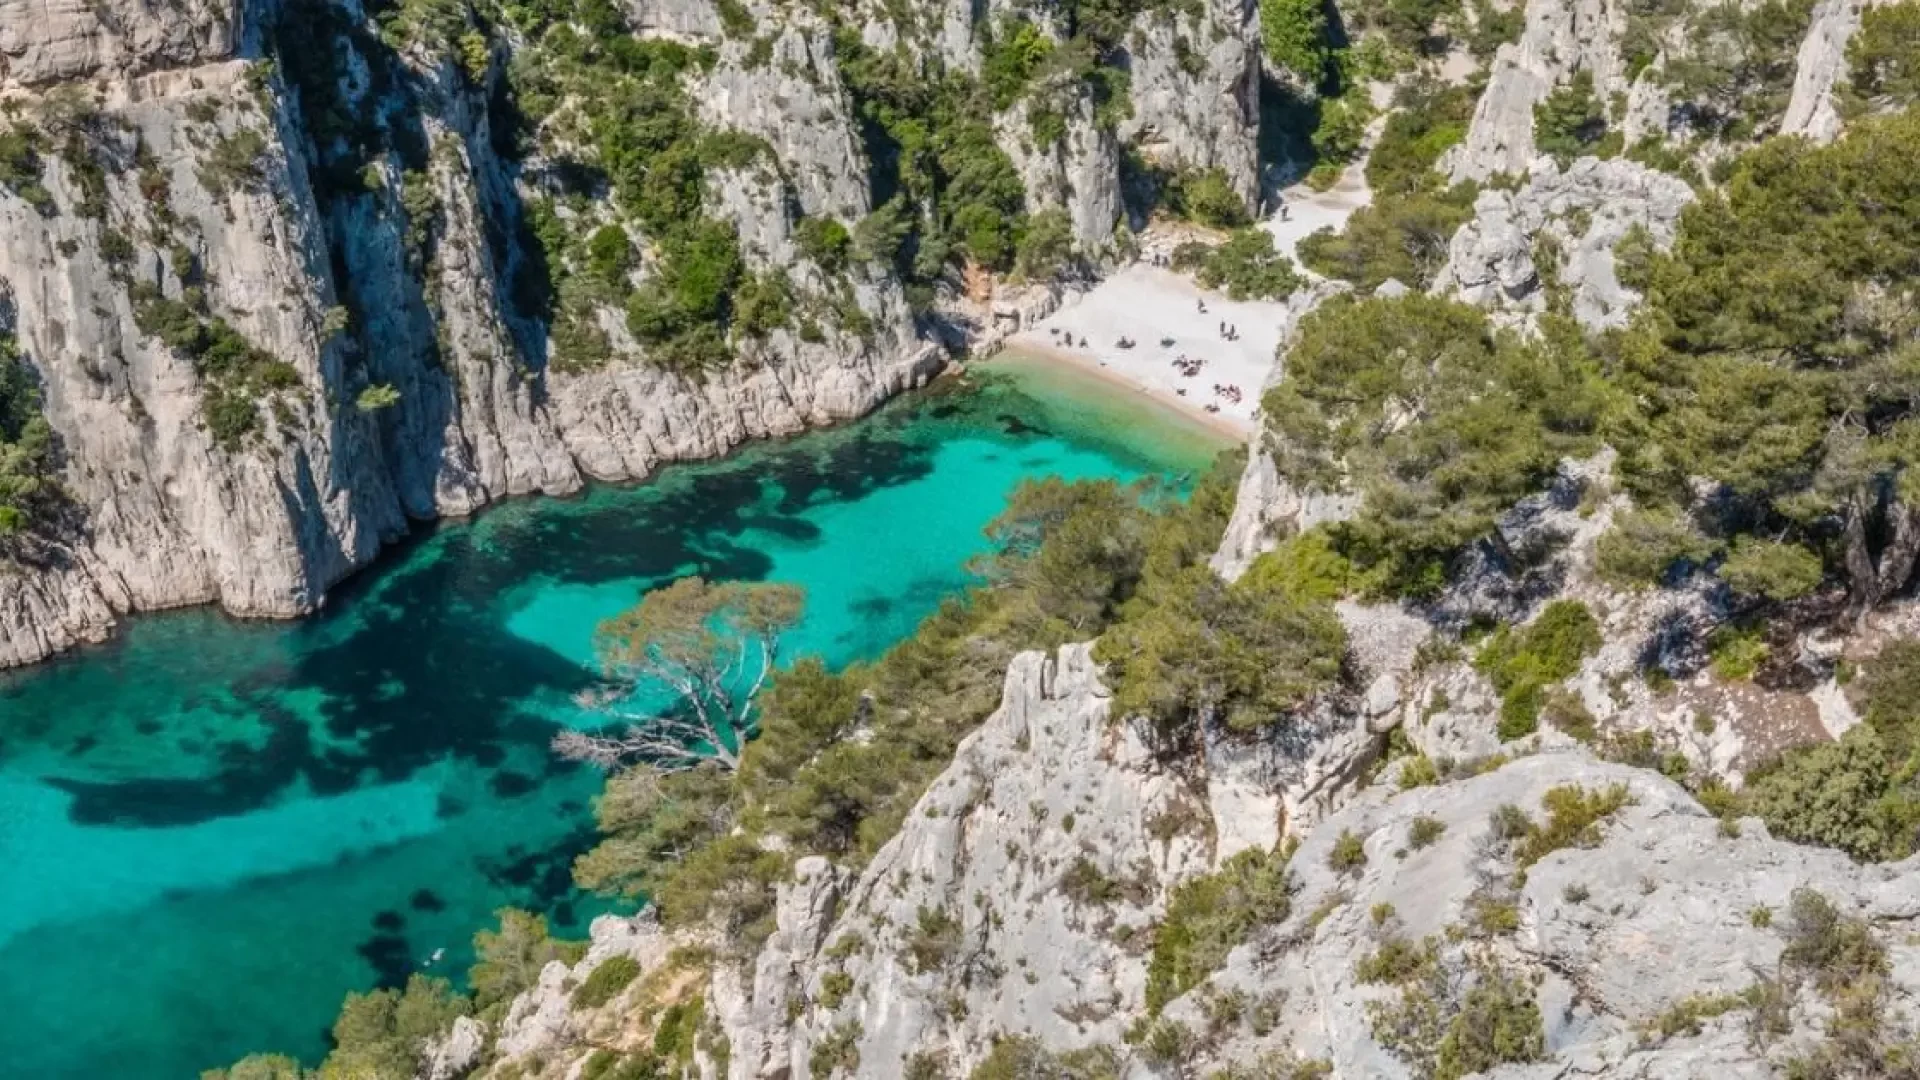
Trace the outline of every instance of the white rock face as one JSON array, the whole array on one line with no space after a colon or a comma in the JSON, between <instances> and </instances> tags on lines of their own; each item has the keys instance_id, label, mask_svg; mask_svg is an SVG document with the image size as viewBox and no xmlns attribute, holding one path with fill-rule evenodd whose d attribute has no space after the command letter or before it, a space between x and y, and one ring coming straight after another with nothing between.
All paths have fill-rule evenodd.
<instances>
[{"instance_id":1,"label":"white rock face","mask_svg":"<svg viewBox=\"0 0 1920 1080\"><path fill-rule=\"evenodd\" d=\"M0 3L0 82L34 85L107 71L117 74L141 74L157 68L183 66L225 57L235 42L239 12L236 0L178 0L157 4L133 0L5 0Z\"/></svg>"},{"instance_id":2,"label":"white rock face","mask_svg":"<svg viewBox=\"0 0 1920 1080\"><path fill-rule=\"evenodd\" d=\"M1454 182L1465 180L1483 181L1499 173L1526 173L1536 155L1533 133L1533 110L1556 87L1581 70L1592 72L1596 96L1604 103L1615 91L1626 91L1625 69L1617 45L1626 28L1627 6L1608 0L1526 0L1524 33L1518 43L1502 45L1494 57L1490 79L1478 102L1465 142L1447 153L1441 164Z\"/></svg>"},{"instance_id":3,"label":"white rock face","mask_svg":"<svg viewBox=\"0 0 1920 1080\"><path fill-rule=\"evenodd\" d=\"M1258 197L1257 131L1260 58L1256 4L1249 0L1204 0L1190 17L1186 8L1150 11L1140 16L1130 37L1133 115L1119 127L1122 140L1137 143L1149 158L1198 169L1221 168L1236 192L1251 206Z\"/></svg>"},{"instance_id":4,"label":"white rock face","mask_svg":"<svg viewBox=\"0 0 1920 1080\"><path fill-rule=\"evenodd\" d=\"M1839 134L1842 124L1834 98L1835 87L1847 76L1846 48L1857 29L1868 0L1821 0L1813 9L1811 26L1798 51L1795 80L1781 128L1781 134L1802 135L1821 143L1829 142Z\"/></svg>"},{"instance_id":5,"label":"white rock face","mask_svg":"<svg viewBox=\"0 0 1920 1080\"><path fill-rule=\"evenodd\" d=\"M1459 229L1450 243L1448 261L1436 279L1432 291L1507 314L1538 312L1545 309L1546 295L1535 253L1539 237L1550 237L1558 254L1557 264L1549 269L1570 292L1573 316L1590 331L1623 325L1640 296L1619 282L1612 249L1635 225L1645 229L1661 250L1672 244L1681 211L1694 200L1692 188L1678 178L1629 161L1582 158L1563 171L1542 160L1517 192L1489 187L1476 197L1474 218Z\"/></svg>"}]
</instances>

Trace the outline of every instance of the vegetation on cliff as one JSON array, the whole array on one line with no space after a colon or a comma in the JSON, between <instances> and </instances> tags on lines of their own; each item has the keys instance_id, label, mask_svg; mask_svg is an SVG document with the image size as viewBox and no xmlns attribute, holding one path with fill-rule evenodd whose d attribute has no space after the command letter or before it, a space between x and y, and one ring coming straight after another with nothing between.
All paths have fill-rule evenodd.
<instances>
[{"instance_id":1,"label":"vegetation on cliff","mask_svg":"<svg viewBox=\"0 0 1920 1080\"><path fill-rule=\"evenodd\" d=\"M18 354L17 346L11 336L0 337L0 541L29 529L57 497L59 489L53 461L52 431L40 410L39 390L32 372Z\"/></svg>"}]
</instances>

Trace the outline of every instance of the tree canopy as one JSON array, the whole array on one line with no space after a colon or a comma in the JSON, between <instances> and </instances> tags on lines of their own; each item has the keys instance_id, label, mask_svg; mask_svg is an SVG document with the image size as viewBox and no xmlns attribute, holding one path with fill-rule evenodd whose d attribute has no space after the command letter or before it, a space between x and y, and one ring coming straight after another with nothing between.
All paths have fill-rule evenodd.
<instances>
[{"instance_id":1,"label":"tree canopy","mask_svg":"<svg viewBox=\"0 0 1920 1080\"><path fill-rule=\"evenodd\" d=\"M711 583L689 576L647 593L638 605L600 625L595 643L600 665L610 683L595 695L614 719L630 721L622 733L611 737L568 729L554 738L554 750L563 756L615 770L637 762L662 773L692 769L711 762L730 771L738 768L741 748L756 728L756 700L777 663L780 635L798 622L805 598L797 586L763 583ZM665 694L666 704L646 712L624 702L633 694L645 701Z\"/></svg>"}]
</instances>

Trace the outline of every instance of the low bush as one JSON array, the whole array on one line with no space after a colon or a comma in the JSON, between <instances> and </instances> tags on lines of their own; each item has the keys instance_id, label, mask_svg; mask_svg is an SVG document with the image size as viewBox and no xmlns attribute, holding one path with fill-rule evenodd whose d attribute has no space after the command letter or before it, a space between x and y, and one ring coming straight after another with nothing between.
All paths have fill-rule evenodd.
<instances>
[{"instance_id":1,"label":"low bush","mask_svg":"<svg viewBox=\"0 0 1920 1080\"><path fill-rule=\"evenodd\" d=\"M1146 1003L1151 1014L1200 983L1223 964L1229 952L1259 927L1277 924L1290 912L1291 889L1285 855L1249 849L1228 859L1218 872L1188 881L1175 888L1169 898L1166 915L1157 930L1147 972Z\"/></svg>"},{"instance_id":2,"label":"low bush","mask_svg":"<svg viewBox=\"0 0 1920 1080\"><path fill-rule=\"evenodd\" d=\"M574 991L570 1000L575 1009L591 1009L603 1007L627 988L641 973L640 964L632 957L622 953L608 958L597 965Z\"/></svg>"}]
</instances>

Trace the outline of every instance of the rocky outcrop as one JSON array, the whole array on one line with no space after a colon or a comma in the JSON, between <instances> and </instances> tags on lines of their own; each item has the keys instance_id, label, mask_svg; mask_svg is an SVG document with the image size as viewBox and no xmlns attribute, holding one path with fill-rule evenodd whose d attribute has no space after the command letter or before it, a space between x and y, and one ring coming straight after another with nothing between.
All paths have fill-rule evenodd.
<instances>
[{"instance_id":1,"label":"rocky outcrop","mask_svg":"<svg viewBox=\"0 0 1920 1080\"><path fill-rule=\"evenodd\" d=\"M0 81L31 86L103 72L137 75L162 67L182 67L222 59L232 50L239 34L240 6L233 0L183 0L177 3L153 4L132 0L7 0L0 4Z\"/></svg>"},{"instance_id":2,"label":"rocky outcrop","mask_svg":"<svg viewBox=\"0 0 1920 1080\"><path fill-rule=\"evenodd\" d=\"M1565 290L1571 314L1585 327L1595 331L1624 324L1639 295L1619 282L1614 249L1631 230L1642 229L1658 249L1672 244L1681 212L1695 197L1690 186L1678 178L1629 161L1582 158L1563 171L1545 160L1537 163L1519 189L1487 188L1476 199L1473 219L1461 227L1450 242L1448 261L1437 277L1432 291L1510 315L1544 311L1554 290ZM1536 261L1544 255L1552 261L1544 268Z\"/></svg>"},{"instance_id":3,"label":"rocky outcrop","mask_svg":"<svg viewBox=\"0 0 1920 1080\"><path fill-rule=\"evenodd\" d=\"M1853 35L1858 29L1867 0L1820 0L1813 9L1812 22L1798 52L1794 84L1781 126L1781 134L1802 135L1821 143L1830 141L1839 134L1842 124L1835 98L1835 89L1847 74L1846 50Z\"/></svg>"},{"instance_id":4,"label":"rocky outcrop","mask_svg":"<svg viewBox=\"0 0 1920 1080\"><path fill-rule=\"evenodd\" d=\"M1556 87L1581 70L1592 73L1597 97L1603 102L1628 88L1618 43L1626 28L1627 7L1605 0L1528 0L1525 6L1525 28L1519 42L1500 46L1492 63L1489 81L1478 102L1465 141L1447 154L1441 165L1453 181L1482 181L1501 173L1525 173L1536 156L1533 127L1535 107Z\"/></svg>"},{"instance_id":5,"label":"rocky outcrop","mask_svg":"<svg viewBox=\"0 0 1920 1080\"><path fill-rule=\"evenodd\" d=\"M1329 798L1299 797L1321 769L1280 767L1280 743L1223 748L1185 778L1162 769L1128 726L1115 719L1086 645L1014 659L1001 708L970 738L873 862L852 881L819 858L802 859L780 897L776 932L749 968L714 968L708 1015L725 1038L724 1075L738 1079L792 1075L893 1077L929 1059L965 1076L1003 1036L1029 1036L1053 1052L1104 1047L1131 1077L1164 1077L1290 1056L1324 1061L1336 1077L1416 1076L1394 1019L1413 991L1436 994L1444 1028L1474 984L1495 976L1518 988L1539 1018L1539 1060L1498 1071L1499 1077L1773 1075L1780 1061L1820 1039L1832 1011L1781 962L1796 891L1813 889L1889 952L1888 1023L1920 1020L1920 964L1909 941L1920 912L1920 860L1864 867L1838 853L1776 842L1757 819L1723 824L1660 773L1599 761L1562 736L1530 740L1492 770L1405 790L1332 727L1293 733L1348 777ZM1286 862L1287 901L1251 914L1239 944L1165 1000L1158 1017L1185 1030L1178 1059L1126 1036L1144 1029L1155 935L1165 935L1172 892L1249 849ZM593 956L570 969L556 963L511 1007L500 1045L506 1061L541 1062L539 1075L563 1076L622 1006L570 1013L564 988L617 948L639 957L655 987L672 965L663 942L619 919L595 924ZM1391 668L1361 703L1334 712L1362 728L1386 716L1419 640L1390 613L1342 609L1365 665ZM1364 963L1392 941L1422 950L1417 983L1365 975ZM1549 806L1573 793L1610 799L1586 831L1548 831ZM1760 1039L1748 1034L1755 985L1784 987ZM1696 1025L1659 1026L1678 1004L1723 1001ZM636 998L625 1013L652 1013Z\"/></svg>"},{"instance_id":6,"label":"rocky outcrop","mask_svg":"<svg viewBox=\"0 0 1920 1080\"><path fill-rule=\"evenodd\" d=\"M1137 145L1147 157L1173 167L1223 170L1234 190L1252 207L1259 198L1258 146L1260 61L1256 5L1249 0L1205 0L1201 4L1155 7L1139 17L1129 38L1132 115L1119 126L1121 140Z\"/></svg>"}]
</instances>

